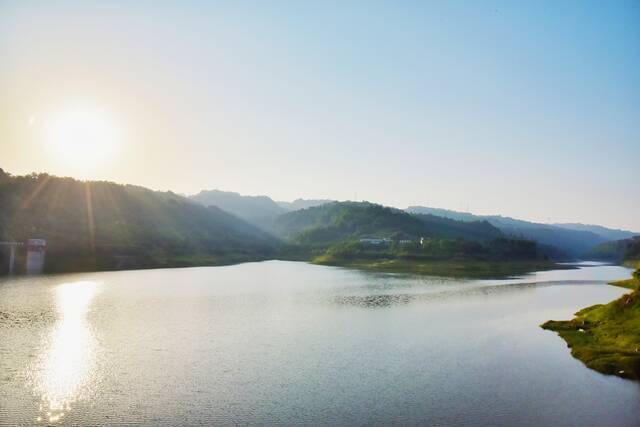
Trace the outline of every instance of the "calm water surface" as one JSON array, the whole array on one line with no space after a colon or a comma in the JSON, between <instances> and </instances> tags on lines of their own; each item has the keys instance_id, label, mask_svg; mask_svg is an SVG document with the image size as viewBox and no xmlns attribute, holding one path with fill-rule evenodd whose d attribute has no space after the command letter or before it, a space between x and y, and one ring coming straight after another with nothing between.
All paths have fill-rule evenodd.
<instances>
[{"instance_id":1,"label":"calm water surface","mask_svg":"<svg viewBox=\"0 0 640 427\"><path fill-rule=\"evenodd\" d=\"M0 425L83 425L320 424L328 425L365 424L619 426L640 426L640 384L593 372L571 357L565 343L555 334L537 327L544 320L570 318L573 312L592 304L608 302L626 291L606 285L604 281L629 277L629 269L610 266L584 266L580 269L541 272L510 280L463 280L373 273L290 262L273 261L224 267L117 272L0 279Z\"/></svg>"}]
</instances>

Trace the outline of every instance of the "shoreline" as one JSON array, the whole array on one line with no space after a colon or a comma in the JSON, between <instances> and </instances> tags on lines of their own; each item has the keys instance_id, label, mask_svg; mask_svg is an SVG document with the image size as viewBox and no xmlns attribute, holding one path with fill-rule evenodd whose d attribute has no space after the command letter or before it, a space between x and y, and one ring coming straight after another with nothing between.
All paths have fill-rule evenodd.
<instances>
[{"instance_id":1,"label":"shoreline","mask_svg":"<svg viewBox=\"0 0 640 427\"><path fill-rule=\"evenodd\" d=\"M502 279L537 271L561 269L575 269L574 265L564 265L548 261L493 261L471 260L416 260L392 258L376 259L341 259L322 256L313 259L311 263L319 265L335 266L370 271L393 273L401 273L450 277L480 279Z\"/></svg>"},{"instance_id":2,"label":"shoreline","mask_svg":"<svg viewBox=\"0 0 640 427\"><path fill-rule=\"evenodd\" d=\"M561 269L572 269L576 268L574 263L557 263L550 261L505 261L483 260L421 260L399 259L358 259L348 260L332 258L328 259L323 256L312 258L291 256L271 257L249 256L223 257L203 256L165 258L153 264L134 264L118 267L113 266L87 265L76 268L45 268L43 275L146 270L201 267L216 267L229 266L252 262L260 262L273 260L303 262L319 265L342 267L368 271L375 271L391 273L399 273L477 279L499 279L512 277L536 271L543 271ZM29 275L22 273L16 273L13 277L24 277ZM0 279L13 276L7 275L0 275Z\"/></svg>"},{"instance_id":3,"label":"shoreline","mask_svg":"<svg viewBox=\"0 0 640 427\"><path fill-rule=\"evenodd\" d=\"M640 279L633 278L610 282L610 285L622 287L633 291L613 301L603 304L597 304L578 311L573 319L560 321L550 320L540 325L543 329L555 332L563 339L571 350L571 355L582 362L588 367L603 374L616 376L636 381L640 380Z\"/></svg>"}]
</instances>

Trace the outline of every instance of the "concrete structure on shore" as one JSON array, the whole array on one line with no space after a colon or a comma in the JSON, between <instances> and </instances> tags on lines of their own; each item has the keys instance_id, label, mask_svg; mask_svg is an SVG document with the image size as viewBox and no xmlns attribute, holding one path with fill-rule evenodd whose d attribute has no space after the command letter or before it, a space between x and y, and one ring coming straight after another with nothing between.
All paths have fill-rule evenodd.
<instances>
[{"instance_id":1,"label":"concrete structure on shore","mask_svg":"<svg viewBox=\"0 0 640 427\"><path fill-rule=\"evenodd\" d=\"M28 274L38 274L43 272L44 266L45 256L46 240L42 239L29 239L26 243L27 249L25 271ZM0 242L0 246L9 247L8 267L7 271L10 275L15 273L15 265L16 251L19 246L24 246L25 242L11 241Z\"/></svg>"},{"instance_id":2,"label":"concrete structure on shore","mask_svg":"<svg viewBox=\"0 0 640 427\"><path fill-rule=\"evenodd\" d=\"M29 239L27 242L26 272L28 274L39 274L43 272L45 258L46 240L42 239Z\"/></svg>"}]
</instances>

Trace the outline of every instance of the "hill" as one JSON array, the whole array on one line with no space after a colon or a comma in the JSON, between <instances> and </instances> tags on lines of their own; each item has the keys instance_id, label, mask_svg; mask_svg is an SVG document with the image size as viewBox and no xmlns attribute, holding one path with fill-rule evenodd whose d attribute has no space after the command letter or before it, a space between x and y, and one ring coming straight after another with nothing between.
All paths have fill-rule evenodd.
<instances>
[{"instance_id":1,"label":"hill","mask_svg":"<svg viewBox=\"0 0 640 427\"><path fill-rule=\"evenodd\" d=\"M555 226L567 229L581 231L587 231L596 234L609 241L627 239L640 234L626 230L612 229L598 225L574 223L556 223Z\"/></svg>"},{"instance_id":2,"label":"hill","mask_svg":"<svg viewBox=\"0 0 640 427\"><path fill-rule=\"evenodd\" d=\"M280 201L275 202L288 211L292 211L314 207L333 202L335 200L325 199L302 199L298 198L292 202Z\"/></svg>"},{"instance_id":3,"label":"hill","mask_svg":"<svg viewBox=\"0 0 640 427\"><path fill-rule=\"evenodd\" d=\"M366 202L334 202L316 207L284 214L277 218L273 232L285 240L297 246L298 252L307 253L317 262L338 265L363 265L372 260L394 260L394 270L398 260L407 260L410 265L401 269L424 267L424 262L473 260L480 261L503 261L507 260L530 261L543 261L548 258L533 241L506 238L501 232L486 221L463 222L430 215L410 214L401 210Z\"/></svg>"},{"instance_id":4,"label":"hill","mask_svg":"<svg viewBox=\"0 0 640 427\"><path fill-rule=\"evenodd\" d=\"M216 190L204 190L199 193L189 197L193 200L206 206L215 206L240 218L264 230L271 228L276 217L287 212L313 207L332 202L332 200L322 199L297 199L292 202L280 201L275 201L267 196L246 196L235 192L231 192Z\"/></svg>"},{"instance_id":5,"label":"hill","mask_svg":"<svg viewBox=\"0 0 640 427\"><path fill-rule=\"evenodd\" d=\"M270 227L273 221L278 215L290 211L266 196L245 196L238 193L215 190L206 190L190 197L193 200L205 206L215 206L244 220L263 229Z\"/></svg>"},{"instance_id":6,"label":"hill","mask_svg":"<svg viewBox=\"0 0 640 427\"><path fill-rule=\"evenodd\" d=\"M405 210L411 213L429 214L464 221L475 221L484 220L498 228L506 235L519 237L534 240L543 245L555 247L559 255L563 253L568 256L576 258L581 257L593 247L610 239L604 236L621 231L608 229L604 227L597 228L597 234L594 227L586 226L582 229L578 226L572 228L567 225L563 226L537 223L500 216L481 216L468 213L421 206L411 206Z\"/></svg>"},{"instance_id":7,"label":"hill","mask_svg":"<svg viewBox=\"0 0 640 427\"><path fill-rule=\"evenodd\" d=\"M141 187L104 182L87 182L41 174L22 176L12 176L3 173L0 177L0 239L21 241L31 238L47 239L47 271L68 271L218 264L244 260L263 259L272 255L279 245L277 240L244 221L216 207L206 207L171 192L156 192Z\"/></svg>"},{"instance_id":8,"label":"hill","mask_svg":"<svg viewBox=\"0 0 640 427\"><path fill-rule=\"evenodd\" d=\"M429 215L413 215L401 210L365 202L334 202L311 208L284 214L276 219L273 232L290 243L296 254L304 254L305 259L311 259L314 263L384 271L462 277L505 277L539 269L557 268L533 241L505 237L497 228L485 221L465 222Z\"/></svg>"},{"instance_id":9,"label":"hill","mask_svg":"<svg viewBox=\"0 0 640 427\"><path fill-rule=\"evenodd\" d=\"M586 259L615 262L625 262L640 261L640 236L636 236L628 239L623 239L610 242L606 242L598 245L585 254Z\"/></svg>"},{"instance_id":10,"label":"hill","mask_svg":"<svg viewBox=\"0 0 640 427\"><path fill-rule=\"evenodd\" d=\"M343 241L365 238L387 238L399 240L408 239L418 239L422 237L463 238L474 240L501 237L500 231L486 222L465 223L429 215L412 215L400 210L366 202L334 202L285 214L277 218L272 229L277 236L296 243L320 247Z\"/></svg>"}]
</instances>

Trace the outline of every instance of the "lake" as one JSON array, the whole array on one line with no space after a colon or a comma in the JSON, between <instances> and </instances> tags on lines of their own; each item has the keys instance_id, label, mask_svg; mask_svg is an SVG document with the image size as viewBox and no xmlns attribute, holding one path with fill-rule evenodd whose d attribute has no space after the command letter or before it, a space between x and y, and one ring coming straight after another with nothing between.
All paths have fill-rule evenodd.
<instances>
[{"instance_id":1,"label":"lake","mask_svg":"<svg viewBox=\"0 0 640 427\"><path fill-rule=\"evenodd\" d=\"M569 319L579 308L616 299L627 290L606 285L607 280L629 278L630 270L622 267L584 264L578 269L540 272L508 280L473 280L375 273L295 262L272 261L220 267L89 273L0 279L0 425L137 425L286 424L342 425L353 424L555 426L640 426L640 384L592 371L572 357L562 338L537 326L548 319Z\"/></svg>"}]
</instances>

